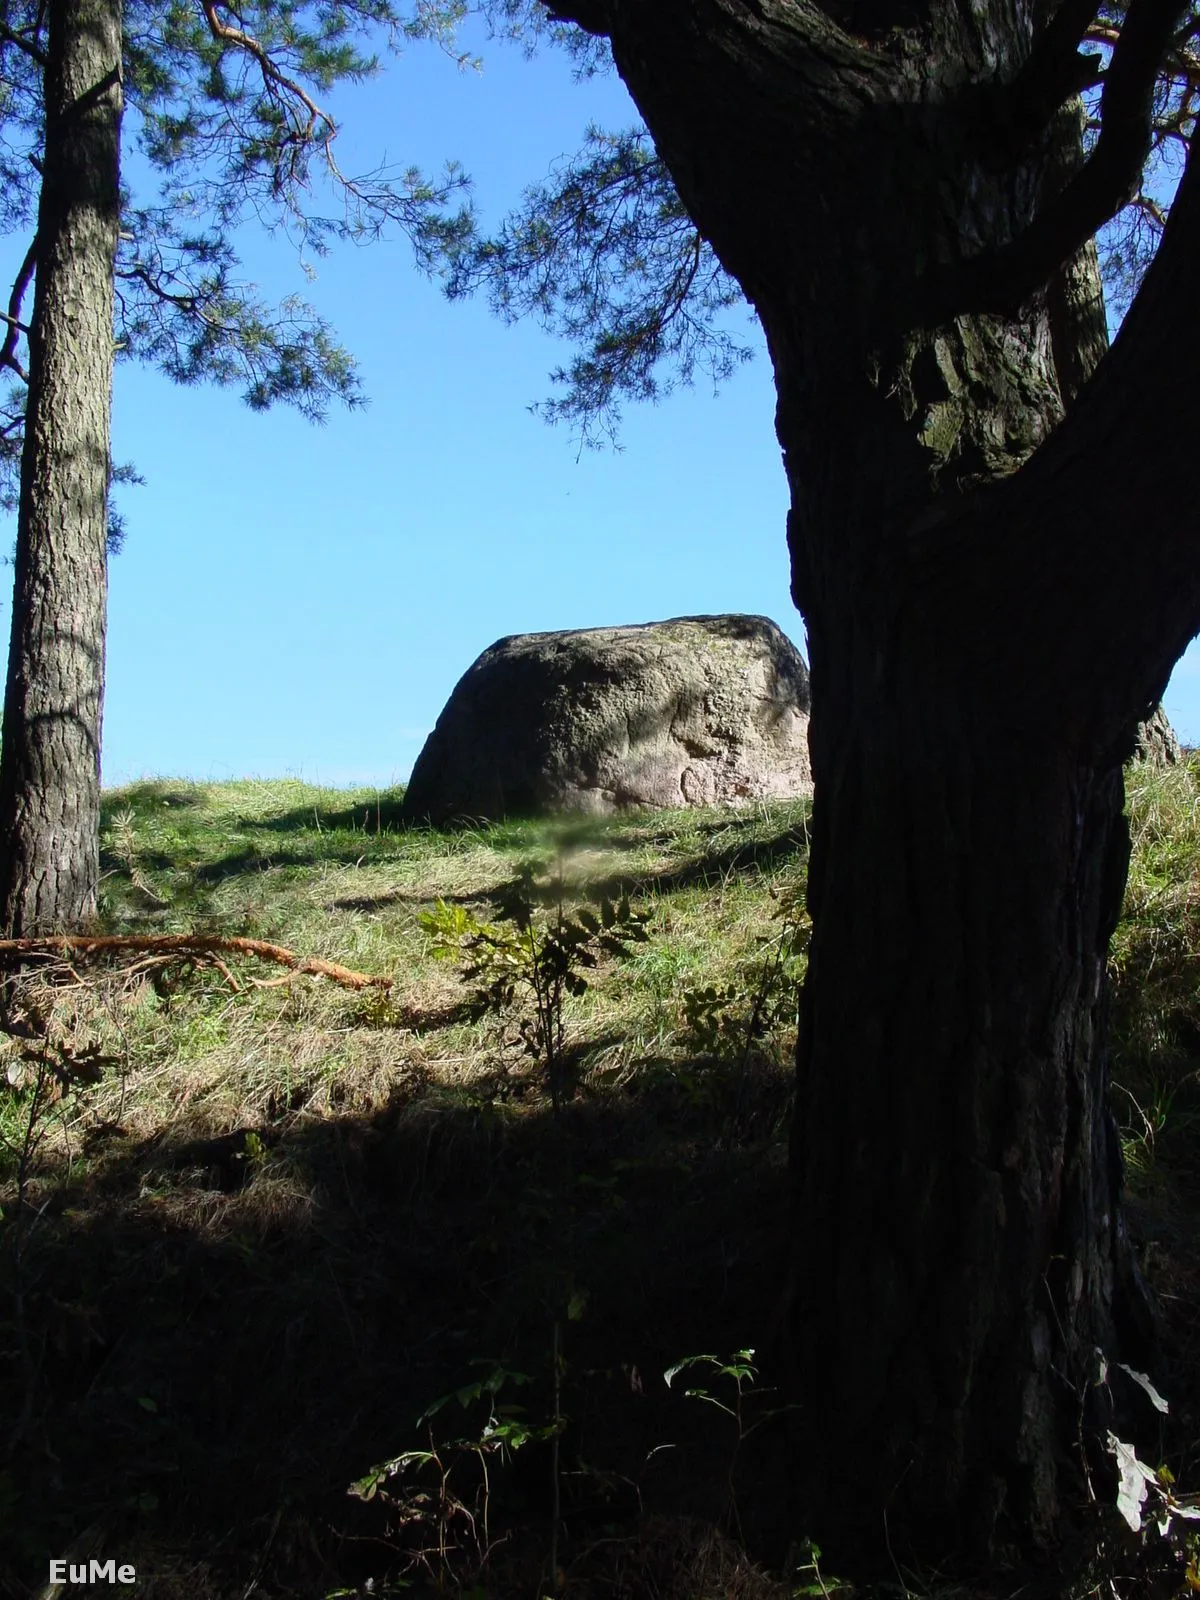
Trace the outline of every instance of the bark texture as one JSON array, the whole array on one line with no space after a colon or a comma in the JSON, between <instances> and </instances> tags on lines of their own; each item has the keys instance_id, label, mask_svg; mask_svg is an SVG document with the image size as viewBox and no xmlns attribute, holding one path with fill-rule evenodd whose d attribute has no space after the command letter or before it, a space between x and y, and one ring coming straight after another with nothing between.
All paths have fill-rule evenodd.
<instances>
[{"instance_id":1,"label":"bark texture","mask_svg":"<svg viewBox=\"0 0 1200 1600\"><path fill-rule=\"evenodd\" d=\"M19 505L14 604L0 759L0 919L6 932L17 937L79 925L94 913L97 893L101 721L105 648L107 507L113 343L113 272L118 230L121 27L121 0L50 0L44 169L38 220L36 286L30 348L30 377Z\"/></svg>"},{"instance_id":2,"label":"bark texture","mask_svg":"<svg viewBox=\"0 0 1200 1600\"><path fill-rule=\"evenodd\" d=\"M1120 1223L1120 1156L1106 1104L1105 965L1129 860L1120 766L1200 618L1188 437L1200 419L1185 377L1200 349L1192 286L1200 247L1200 159L1186 174L1159 257L1114 349L1105 357L1086 222L1125 179L1162 6L1142 5L1099 164L1078 167L1077 65L1066 5L1050 27L1025 0L831 0L822 8L803 0L564 0L554 10L610 37L615 58L694 219L757 307L778 382L777 427L789 481L793 593L809 629L814 810L809 893L814 925L802 1014L793 1156L796 1198L789 1344L821 1541L840 1525L853 1552L903 1541L936 1556L957 1540L979 1553L1052 1544L1082 1501L1081 1456L1102 1428L1096 1352L1145 1362L1152 1331Z\"/></svg>"}]
</instances>

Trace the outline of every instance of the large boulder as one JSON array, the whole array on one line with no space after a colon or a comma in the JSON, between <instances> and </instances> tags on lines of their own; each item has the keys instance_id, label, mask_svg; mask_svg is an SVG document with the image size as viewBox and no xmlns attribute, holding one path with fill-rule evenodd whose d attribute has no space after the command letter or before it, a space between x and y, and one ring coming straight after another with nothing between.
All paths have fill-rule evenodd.
<instances>
[{"instance_id":1,"label":"large boulder","mask_svg":"<svg viewBox=\"0 0 1200 1600\"><path fill-rule=\"evenodd\" d=\"M519 635L502 639L480 655L458 683L414 766L404 802L405 819L434 823L569 811L606 814L630 808L679 808L808 794L812 787L807 742L809 687L807 667L796 649L772 621L754 615L684 617L645 625Z\"/></svg>"},{"instance_id":2,"label":"large boulder","mask_svg":"<svg viewBox=\"0 0 1200 1600\"><path fill-rule=\"evenodd\" d=\"M1156 766L1169 766L1178 764L1183 758L1178 739L1161 703L1149 719L1139 724L1136 733L1132 761L1137 764L1148 764Z\"/></svg>"}]
</instances>

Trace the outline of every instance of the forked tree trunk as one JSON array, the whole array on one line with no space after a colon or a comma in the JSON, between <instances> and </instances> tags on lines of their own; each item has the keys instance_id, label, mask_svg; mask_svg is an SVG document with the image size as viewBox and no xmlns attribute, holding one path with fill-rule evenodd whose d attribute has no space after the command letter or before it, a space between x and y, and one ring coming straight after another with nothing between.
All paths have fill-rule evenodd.
<instances>
[{"instance_id":1,"label":"forked tree trunk","mask_svg":"<svg viewBox=\"0 0 1200 1600\"><path fill-rule=\"evenodd\" d=\"M791 521L798 597L809 621L813 711L810 734L815 790L809 897L814 927L798 1057L792 1336L803 1432L819 1465L811 1503L828 1541L839 1528L855 1549L882 1546L887 1516L894 1545L930 1553L961 1541L979 1551L1052 1539L1080 1478L1079 1438L1094 1435L1096 1350L1115 1356L1129 1269L1118 1232L1120 1159L1106 1105L1104 1008L1106 948L1121 905L1128 855L1119 747L1084 757L1042 697L1040 655L1008 620L971 615L971 592L929 596L926 571L876 534L888 522L887 483L902 481L906 452L871 434L866 392L853 404L829 406L830 426L807 424L788 455L796 506ZM937 475L988 440L1015 465L1053 424L1048 329L1036 317L1026 326L959 321L883 380L893 391L907 385ZM1002 629L996 666L973 658L974 635ZM996 553L991 529L978 530L981 551L980 596ZM773 336L778 369L793 368L785 333ZM787 439L789 389L781 384L780 427Z\"/></svg>"},{"instance_id":2,"label":"forked tree trunk","mask_svg":"<svg viewBox=\"0 0 1200 1600\"><path fill-rule=\"evenodd\" d=\"M1120 762L1200 618L1188 431L1199 426L1198 403L1184 377L1200 350L1193 291L1200 250L1200 158L1184 180L1158 260L1116 346L1088 382L1103 345L1086 249L1018 309L971 310L994 294L972 261L1001 251L1051 205L1073 163L1070 106L1012 135L1030 106L1012 88L1036 38L1033 9L1006 5L789 0L555 0L553 10L611 38L615 58L691 214L760 313L775 367L778 429L789 480L793 594L809 628L815 797L809 885L813 932L799 1048L789 1346L818 1539L850 1529L853 1549L1044 1548L1085 1498L1083 1449L1095 1449L1106 1391L1095 1386L1100 1356L1143 1358L1150 1329L1120 1227L1120 1156L1106 1104L1105 965L1128 866Z\"/></svg>"},{"instance_id":3,"label":"forked tree trunk","mask_svg":"<svg viewBox=\"0 0 1200 1600\"><path fill-rule=\"evenodd\" d=\"M30 378L21 473L13 615L0 756L0 921L6 934L20 936L76 926L94 914L98 882L99 770L105 647L107 506L113 354L113 273L118 230L121 27L120 0L50 0L43 183L38 216L36 286L30 346Z\"/></svg>"}]
</instances>

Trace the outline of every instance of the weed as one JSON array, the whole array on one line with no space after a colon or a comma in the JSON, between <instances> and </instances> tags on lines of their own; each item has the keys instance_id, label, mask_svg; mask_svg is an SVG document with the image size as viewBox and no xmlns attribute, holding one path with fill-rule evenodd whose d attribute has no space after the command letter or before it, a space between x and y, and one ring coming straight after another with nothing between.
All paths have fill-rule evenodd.
<instances>
[{"instance_id":1,"label":"weed","mask_svg":"<svg viewBox=\"0 0 1200 1600\"><path fill-rule=\"evenodd\" d=\"M490 1521L493 1463L504 1464L527 1445L557 1438L564 1424L558 1413L540 1425L529 1420L524 1407L510 1398L513 1391L531 1385L530 1375L489 1360L476 1360L481 1374L431 1404L417 1422L426 1432L426 1446L405 1451L377 1465L351 1485L347 1493L365 1502L377 1501L388 1510L387 1536L402 1541L404 1555L401 1577L415 1570L424 1572L439 1594L445 1591L448 1582L461 1593L464 1585L478 1582L493 1549ZM483 1420L466 1432L439 1439L433 1420L455 1406L468 1415L482 1411Z\"/></svg>"},{"instance_id":2,"label":"weed","mask_svg":"<svg viewBox=\"0 0 1200 1600\"><path fill-rule=\"evenodd\" d=\"M0 1175L11 1178L11 1203L0 1211L0 1239L7 1235L7 1276L22 1402L7 1445L10 1455L30 1428L42 1397L42 1376L30 1320L30 1256L34 1235L50 1201L35 1194L39 1158L55 1124L65 1126L71 1113L82 1115L90 1094L110 1069L126 1067L124 1055L111 1053L112 1026L107 1027L108 1040L97 1023L115 1018L111 998L105 985L85 985L69 967L59 965L12 976L5 981L0 1026L3 1081L0 1085Z\"/></svg>"},{"instance_id":3,"label":"weed","mask_svg":"<svg viewBox=\"0 0 1200 1600\"><path fill-rule=\"evenodd\" d=\"M811 923L803 902L803 887L791 886L783 891L771 890L777 905L775 919L781 924L775 933L762 937L768 952L743 967L736 980L689 985L682 990L683 1011L687 1036L697 1049L715 1056L730 1055L744 1067L751 1050L765 1034L781 1024L794 1028L796 1020L796 1001L805 966Z\"/></svg>"},{"instance_id":4,"label":"weed","mask_svg":"<svg viewBox=\"0 0 1200 1600\"><path fill-rule=\"evenodd\" d=\"M616 902L600 895L596 911L585 905L568 910L561 859L556 870L540 883L545 868L536 862L524 862L504 897L501 923L483 922L469 909L439 900L435 909L421 914L420 925L432 938L433 955L460 961L464 978L476 987L476 999L482 1011L504 1012L522 992L532 1009L518 1024L524 1050L543 1067L556 1114L568 1092L564 1008L565 997L581 997L590 986L583 972L597 968L601 953L625 957L631 941L645 942L648 913L632 909L627 895Z\"/></svg>"},{"instance_id":5,"label":"weed","mask_svg":"<svg viewBox=\"0 0 1200 1600\"><path fill-rule=\"evenodd\" d=\"M712 1407L729 1418L733 1426L733 1438L727 1464L725 1516L732 1530L741 1538L742 1530L735 1488L735 1477L740 1456L746 1443L757 1430L789 1408L776 1406L761 1410L752 1421L747 1403L753 1393L759 1401L767 1396L757 1389L759 1374L754 1362L754 1349L748 1348L736 1351L728 1358L707 1354L693 1355L676 1362L663 1373L668 1388L680 1374L691 1373L694 1379L684 1391L685 1396ZM713 1385L720 1385L724 1393L714 1392ZM697 1376L704 1376L705 1383L694 1381Z\"/></svg>"}]
</instances>

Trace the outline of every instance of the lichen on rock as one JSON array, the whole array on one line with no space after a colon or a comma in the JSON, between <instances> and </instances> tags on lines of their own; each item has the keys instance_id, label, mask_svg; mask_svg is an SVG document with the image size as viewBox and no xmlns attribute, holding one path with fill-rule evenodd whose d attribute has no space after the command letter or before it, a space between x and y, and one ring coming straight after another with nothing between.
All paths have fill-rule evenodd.
<instances>
[{"instance_id":1,"label":"lichen on rock","mask_svg":"<svg viewBox=\"0 0 1200 1600\"><path fill-rule=\"evenodd\" d=\"M418 759L405 796L405 817L440 825L459 819L574 812L603 814L638 808L676 808L796 796L812 792L807 739L809 689L807 668L798 651L774 623L763 617L736 614L672 619L662 623L520 635L499 640L477 659L458 683Z\"/></svg>"}]
</instances>

